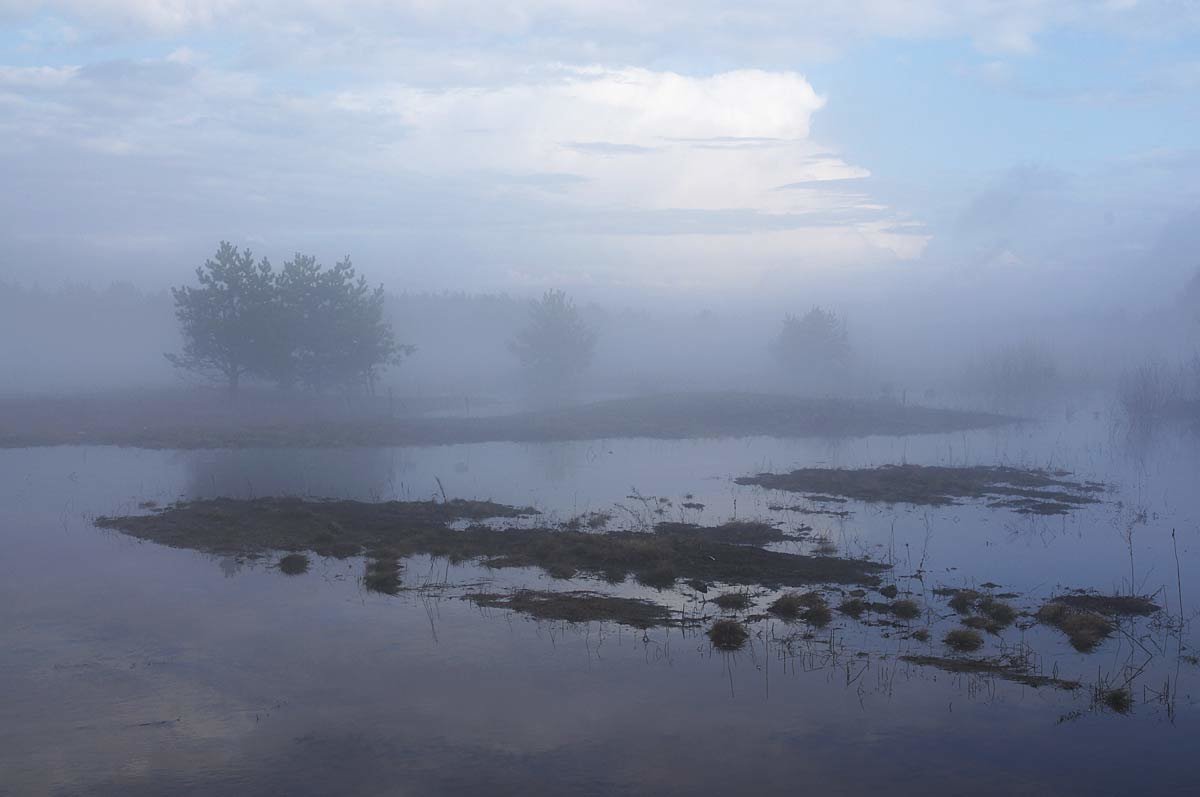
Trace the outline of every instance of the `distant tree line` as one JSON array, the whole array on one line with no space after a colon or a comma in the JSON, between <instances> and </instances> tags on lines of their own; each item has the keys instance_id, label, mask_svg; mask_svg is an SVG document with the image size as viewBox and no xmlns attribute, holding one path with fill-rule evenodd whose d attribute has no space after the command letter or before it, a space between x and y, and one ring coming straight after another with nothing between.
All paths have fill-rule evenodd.
<instances>
[{"instance_id":1,"label":"distant tree line","mask_svg":"<svg viewBox=\"0 0 1200 797\"><path fill-rule=\"evenodd\" d=\"M249 249L239 251L233 244L222 241L215 255L196 270L197 284L171 289L183 339L182 353L165 355L174 367L222 380L233 394L247 377L273 382L285 388L300 387L319 392L333 387L373 390L381 368L399 363L414 348L398 343L383 314L384 293L382 285L372 289L346 258L328 269L320 265L313 256L298 254L276 271L267 259L256 260Z\"/></svg>"},{"instance_id":2,"label":"distant tree line","mask_svg":"<svg viewBox=\"0 0 1200 797\"><path fill-rule=\"evenodd\" d=\"M385 294L382 286L371 288L347 258L326 269L312 256L299 253L276 270L266 258L256 259L251 251L222 241L215 254L196 270L196 284L171 289L183 339L182 351L166 357L177 368L219 379L234 394L246 378L271 382L285 388L301 387L318 392L333 388L374 390L381 369L399 362L415 348L397 342L392 327L385 319ZM594 358L598 334L569 296L562 290L550 290L528 304L527 320L507 343L532 384L540 389L570 388ZM843 376L851 354L845 321L832 311L817 306L802 315L787 315L769 348L784 371L809 384L825 383ZM508 314L506 297L501 297L495 310Z\"/></svg>"}]
</instances>

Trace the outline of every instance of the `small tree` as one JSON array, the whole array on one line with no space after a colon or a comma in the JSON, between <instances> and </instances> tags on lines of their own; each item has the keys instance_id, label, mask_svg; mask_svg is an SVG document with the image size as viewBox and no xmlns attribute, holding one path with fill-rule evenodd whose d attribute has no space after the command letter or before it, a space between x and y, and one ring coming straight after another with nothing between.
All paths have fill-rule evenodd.
<instances>
[{"instance_id":1,"label":"small tree","mask_svg":"<svg viewBox=\"0 0 1200 797\"><path fill-rule=\"evenodd\" d=\"M596 333L587 325L578 309L562 290L551 290L530 304L529 324L518 332L509 345L510 349L518 358L522 366L538 380L561 381L582 372L590 363L594 355Z\"/></svg>"},{"instance_id":2,"label":"small tree","mask_svg":"<svg viewBox=\"0 0 1200 797\"><path fill-rule=\"evenodd\" d=\"M232 244L222 241L214 257L196 270L199 285L172 289L176 315L181 326L184 341L182 354L166 354L168 360L178 368L224 380L231 394L235 394L244 375L269 370L279 357L279 347L275 324L276 314L273 270L266 258L256 263L250 249L240 252Z\"/></svg>"},{"instance_id":3,"label":"small tree","mask_svg":"<svg viewBox=\"0 0 1200 797\"><path fill-rule=\"evenodd\" d=\"M771 353L783 367L791 371L827 377L832 375L849 363L850 347L845 323L832 311L815 306L802 317L790 314L785 317L781 330L771 345Z\"/></svg>"},{"instance_id":4,"label":"small tree","mask_svg":"<svg viewBox=\"0 0 1200 797\"><path fill-rule=\"evenodd\" d=\"M380 286L371 290L363 276L358 276L348 257L329 269L324 269L313 257L297 253L282 269L277 280L283 326L288 344L288 352L276 377L283 384L301 383L318 392L329 386L358 384L372 392L381 366L397 364L415 348L396 343L391 326L384 320L384 289Z\"/></svg>"}]
</instances>

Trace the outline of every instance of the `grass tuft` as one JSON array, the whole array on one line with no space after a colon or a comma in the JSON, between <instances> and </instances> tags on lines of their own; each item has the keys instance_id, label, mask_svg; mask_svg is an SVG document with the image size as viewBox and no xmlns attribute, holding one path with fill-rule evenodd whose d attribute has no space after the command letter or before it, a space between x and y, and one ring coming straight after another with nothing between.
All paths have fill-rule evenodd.
<instances>
[{"instance_id":1,"label":"grass tuft","mask_svg":"<svg viewBox=\"0 0 1200 797\"><path fill-rule=\"evenodd\" d=\"M944 643L949 647L959 652L972 652L978 650L983 644L983 639L979 633L973 629L963 628L951 630L944 638Z\"/></svg>"},{"instance_id":2,"label":"grass tuft","mask_svg":"<svg viewBox=\"0 0 1200 797\"><path fill-rule=\"evenodd\" d=\"M713 623L707 633L714 648L725 651L735 651L741 649L749 638L749 632L744 625L736 621L727 619L719 619Z\"/></svg>"},{"instance_id":3,"label":"grass tuft","mask_svg":"<svg viewBox=\"0 0 1200 797\"><path fill-rule=\"evenodd\" d=\"M669 610L665 607L646 600L609 596L587 591L561 592L524 589L507 595L488 593L472 593L464 597L480 606L508 609L539 619L581 623L592 621L610 621L641 629L672 624Z\"/></svg>"},{"instance_id":4,"label":"grass tuft","mask_svg":"<svg viewBox=\"0 0 1200 797\"><path fill-rule=\"evenodd\" d=\"M813 625L824 626L832 619L832 614L824 598L818 593L814 591L804 593L789 592L782 595L771 604L768 611L786 621L793 622L797 620L803 620Z\"/></svg>"},{"instance_id":5,"label":"grass tuft","mask_svg":"<svg viewBox=\"0 0 1200 797\"><path fill-rule=\"evenodd\" d=\"M1063 604L1052 601L1046 604L1035 614L1039 621L1057 628L1065 634L1074 648L1081 652L1091 652L1115 630L1114 624L1106 618L1093 612L1077 610Z\"/></svg>"},{"instance_id":6,"label":"grass tuft","mask_svg":"<svg viewBox=\"0 0 1200 797\"><path fill-rule=\"evenodd\" d=\"M308 570L310 565L309 557L303 554L292 553L284 556L280 559L277 565L278 569L283 573L288 576L305 574Z\"/></svg>"},{"instance_id":7,"label":"grass tuft","mask_svg":"<svg viewBox=\"0 0 1200 797\"><path fill-rule=\"evenodd\" d=\"M712 599L712 602L721 609L727 611L743 611L751 607L753 600L748 592L743 591L722 594Z\"/></svg>"}]
</instances>

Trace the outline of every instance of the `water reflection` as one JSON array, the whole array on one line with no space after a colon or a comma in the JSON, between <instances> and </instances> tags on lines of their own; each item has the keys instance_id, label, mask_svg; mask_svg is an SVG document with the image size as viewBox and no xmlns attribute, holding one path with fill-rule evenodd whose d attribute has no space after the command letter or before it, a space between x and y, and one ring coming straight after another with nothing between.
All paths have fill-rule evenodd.
<instances>
[{"instance_id":1,"label":"water reflection","mask_svg":"<svg viewBox=\"0 0 1200 797\"><path fill-rule=\"evenodd\" d=\"M1195 698L1200 670L1185 627L1200 607L1189 577L1200 571L1200 498L1193 487L1200 460L1196 447L1170 435L1132 451L1087 411L1052 425L908 439L874 438L838 442L752 440L628 441L549 447L505 445L329 451L152 452L69 448L0 452L0 790L20 794L272 794L496 792L770 793L814 788L833 793L1113 793L1181 791L1193 785L1185 760L1200 724ZM1086 681L1080 691L1051 690L904 662L905 654L946 655L937 633L925 644L900 627L837 620L823 630L758 619L746 648L731 655L713 651L700 628L637 631L609 624L538 623L507 611L479 609L458 596L472 589L563 588L538 571L491 571L417 557L403 567L406 590L387 598L362 589L362 560L314 559L307 574L287 577L263 562L230 562L134 541L90 526L91 515L137 511L138 502L187 496L279 494L416 499L434 496L440 478L448 494L539 506L562 518L627 501L631 492L706 505L694 518L779 517L830 536L843 554L863 551L896 564L896 582L930 608L937 631L957 621L932 588L1002 584L1026 611L1067 587L1154 592L1167 616L1127 620L1095 654L1080 654L1052 627L1019 625L986 642L988 656L1036 651L1036 672ZM1059 466L1115 486L1105 503L1061 518L1030 518L968 504L938 510L851 504L849 518L772 512L779 496L729 483L732 476L805 464L867 465L902 461L947 464L974 462ZM662 601L695 614L712 612L693 591L662 593L628 584L615 591ZM1129 688L1129 714L1120 714L1103 692Z\"/></svg>"}]
</instances>

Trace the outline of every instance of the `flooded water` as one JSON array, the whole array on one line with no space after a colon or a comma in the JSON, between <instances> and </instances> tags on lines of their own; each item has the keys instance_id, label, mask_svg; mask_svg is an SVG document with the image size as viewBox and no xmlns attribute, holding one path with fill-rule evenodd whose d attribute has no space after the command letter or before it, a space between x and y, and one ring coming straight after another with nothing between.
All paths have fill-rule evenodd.
<instances>
[{"instance_id":1,"label":"flooded water","mask_svg":"<svg viewBox=\"0 0 1200 797\"><path fill-rule=\"evenodd\" d=\"M1101 413L1079 411L1045 422L969 433L834 441L754 439L467 445L410 449L173 451L67 447L0 451L0 794L604 794L859 793L1090 794L1175 793L1195 788L1190 758L1200 729L1200 673L1186 624L1200 605L1200 441L1186 433L1128 436ZM308 574L286 577L270 565L167 548L94 528L90 518L191 497L293 495L384 500L440 497L446 495L533 506L560 521L591 510L613 513L613 528L638 528L665 518L702 522L763 518L811 526L824 544L895 565L888 578L928 607L931 641L841 617L811 635L775 620L758 621L748 646L735 654L714 651L700 628L635 630L608 623L572 625L536 621L460 599L472 587L599 588L590 580L557 581L536 570L494 570L415 557L405 564L400 596L371 594L361 587L362 560L315 559ZM732 483L737 476L809 465L859 466L899 463L1057 467L1111 485L1102 502L1063 516L1027 516L973 502L941 508L847 504L848 518L772 510L799 498ZM981 655L1031 650L1040 672L1084 682L1080 690L1037 689L984 676L958 675L903 662L902 653L945 655L940 636L958 621L932 589L985 584L1001 584L1025 612L1066 588L1152 593L1165 614L1129 622L1090 655L1077 652L1053 628L1016 626L988 639ZM702 615L703 595L626 585L614 589ZM1095 685L1129 686L1133 706L1124 714L1095 701ZM807 552L812 540L787 546Z\"/></svg>"}]
</instances>

